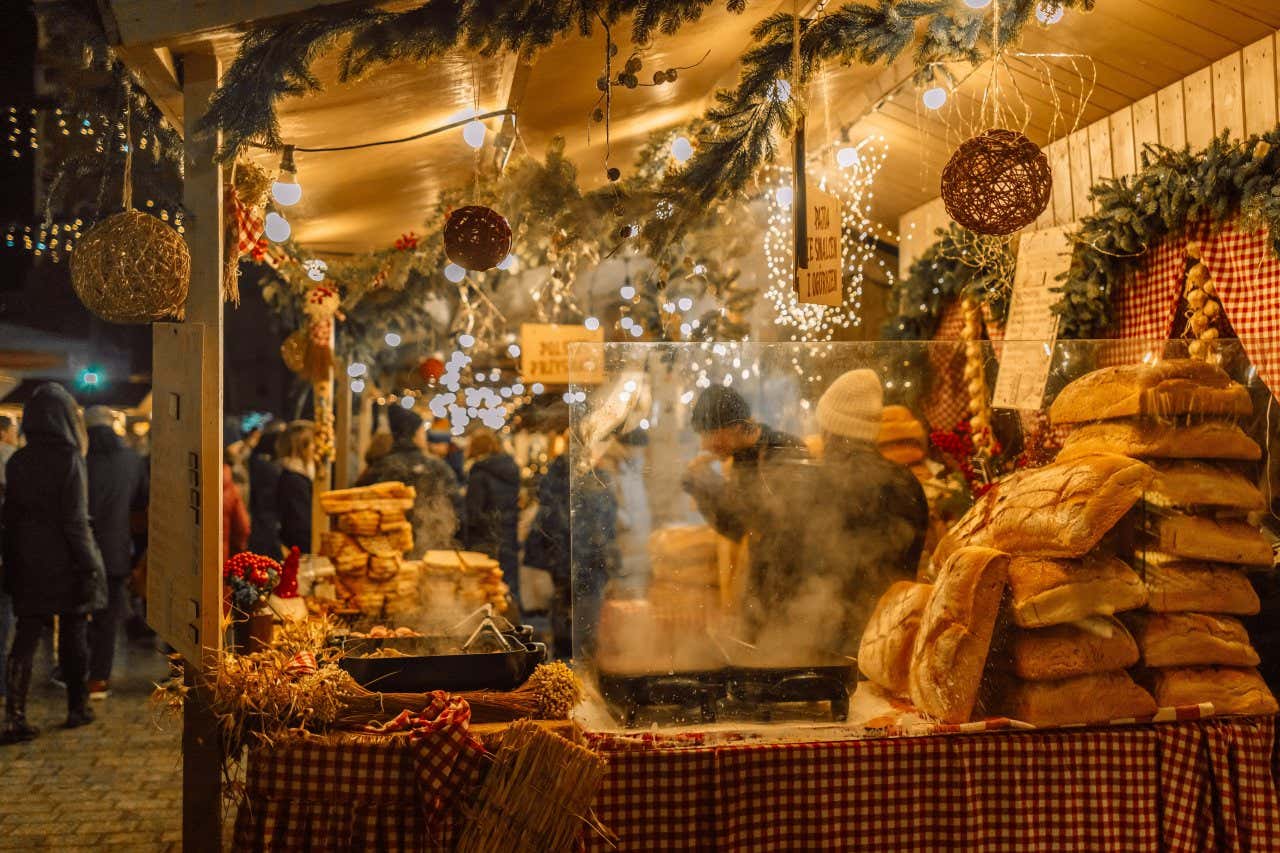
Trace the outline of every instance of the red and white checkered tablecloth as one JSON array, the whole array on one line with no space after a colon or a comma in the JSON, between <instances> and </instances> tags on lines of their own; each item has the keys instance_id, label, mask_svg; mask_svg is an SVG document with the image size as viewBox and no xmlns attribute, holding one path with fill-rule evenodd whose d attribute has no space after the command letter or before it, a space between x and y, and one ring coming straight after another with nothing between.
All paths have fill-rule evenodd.
<instances>
[{"instance_id":1,"label":"red and white checkered tablecloth","mask_svg":"<svg viewBox=\"0 0 1280 853\"><path fill-rule=\"evenodd\" d=\"M1178 853L1207 850L1280 851L1280 773L1274 718L1228 718L1096 728L774 744L695 737L588 735L588 742L608 759L608 772L594 806L595 817L617 837L614 843L590 832L583 837L589 851L913 850L1037 851L1158 850ZM434 836L415 777L417 761L407 735L301 739L252 753L248 776L249 805L238 815L236 845L238 850L445 850L452 844L456 822L452 816Z\"/></svg>"},{"instance_id":2,"label":"red and white checkered tablecloth","mask_svg":"<svg viewBox=\"0 0 1280 853\"><path fill-rule=\"evenodd\" d=\"M1229 223L1203 241L1202 261L1209 268L1212 281L1222 302L1225 314L1261 379L1274 394L1280 387L1280 264L1266 229L1242 232L1236 223Z\"/></svg>"}]
</instances>

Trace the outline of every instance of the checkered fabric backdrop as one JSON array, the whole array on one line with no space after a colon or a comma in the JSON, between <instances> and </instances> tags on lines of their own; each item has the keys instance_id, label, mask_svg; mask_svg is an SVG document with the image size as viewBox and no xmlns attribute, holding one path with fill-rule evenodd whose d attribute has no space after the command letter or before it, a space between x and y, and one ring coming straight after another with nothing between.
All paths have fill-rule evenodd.
<instances>
[{"instance_id":1,"label":"checkered fabric backdrop","mask_svg":"<svg viewBox=\"0 0 1280 853\"><path fill-rule=\"evenodd\" d=\"M929 392L922 401L922 410L931 431L950 431L967 413L967 398L963 374L965 356L961 336L964 326L962 303L957 298L944 308L932 340L943 344L931 346L927 352L931 383ZM955 341L953 346L944 345Z\"/></svg>"},{"instance_id":2,"label":"checkered fabric backdrop","mask_svg":"<svg viewBox=\"0 0 1280 853\"><path fill-rule=\"evenodd\" d=\"M1280 761L1275 754L1275 721L1271 717L1197 720L1155 725L828 742L697 746L698 739L589 737L610 765L594 808L596 817L617 837L616 846L592 833L585 838L592 851L928 850L1027 851L1165 850L1176 853L1208 850L1280 850ZM442 850L452 844L456 824L450 819L432 835L423 794L414 783L419 761L407 734L302 739L252 753L247 780L249 799L237 820L236 849L277 851Z\"/></svg>"},{"instance_id":3,"label":"checkered fabric backdrop","mask_svg":"<svg viewBox=\"0 0 1280 853\"><path fill-rule=\"evenodd\" d=\"M1226 317L1234 329L1250 361L1257 369L1261 379L1274 394L1280 383L1280 265L1266 230L1242 232L1235 222L1226 226L1203 243L1202 261L1209 268L1212 280L1222 302Z\"/></svg>"}]
</instances>

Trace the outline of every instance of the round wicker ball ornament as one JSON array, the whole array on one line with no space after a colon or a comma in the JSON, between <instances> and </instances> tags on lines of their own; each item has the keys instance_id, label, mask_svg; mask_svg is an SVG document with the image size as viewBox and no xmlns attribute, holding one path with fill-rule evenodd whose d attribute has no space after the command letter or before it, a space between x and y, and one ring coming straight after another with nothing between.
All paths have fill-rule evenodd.
<instances>
[{"instance_id":1,"label":"round wicker ball ornament","mask_svg":"<svg viewBox=\"0 0 1280 853\"><path fill-rule=\"evenodd\" d=\"M469 270L480 271L492 268L505 259L510 252L512 233L507 220L500 214L490 208L482 206L465 206L454 210L448 215L443 232L446 254L449 260Z\"/></svg>"},{"instance_id":2,"label":"round wicker ball ornament","mask_svg":"<svg viewBox=\"0 0 1280 853\"><path fill-rule=\"evenodd\" d=\"M941 181L941 193L947 212L958 224L975 233L1000 236L1010 234L1035 221L1048 204L1052 187L1052 175L1047 159L1041 150L1023 134L1005 129L991 129L962 143L945 166Z\"/></svg>"},{"instance_id":3,"label":"round wicker ball ornament","mask_svg":"<svg viewBox=\"0 0 1280 853\"><path fill-rule=\"evenodd\" d=\"M71 256L71 278L76 295L88 309L105 321L121 324L141 324L182 315L188 292L190 273L190 256L185 240L171 227L157 218L137 210L130 209L99 221L82 237Z\"/></svg>"}]
</instances>

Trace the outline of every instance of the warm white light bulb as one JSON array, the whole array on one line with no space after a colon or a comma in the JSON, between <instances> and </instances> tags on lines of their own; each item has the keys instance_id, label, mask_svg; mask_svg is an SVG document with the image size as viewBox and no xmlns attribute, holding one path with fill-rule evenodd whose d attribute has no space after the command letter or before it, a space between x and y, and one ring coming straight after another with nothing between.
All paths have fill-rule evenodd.
<instances>
[{"instance_id":1,"label":"warm white light bulb","mask_svg":"<svg viewBox=\"0 0 1280 853\"><path fill-rule=\"evenodd\" d=\"M1049 26L1060 22L1064 16L1065 12L1065 7L1059 2L1054 2L1054 0L1046 0L1038 5L1036 12L1037 19L1044 25Z\"/></svg>"},{"instance_id":2,"label":"warm white light bulb","mask_svg":"<svg viewBox=\"0 0 1280 853\"><path fill-rule=\"evenodd\" d=\"M693 306L693 300L689 297L681 297L676 304L681 311L689 311Z\"/></svg>"},{"instance_id":3,"label":"warm white light bulb","mask_svg":"<svg viewBox=\"0 0 1280 853\"><path fill-rule=\"evenodd\" d=\"M620 319L620 325L622 329L627 330L632 328L634 324L634 320L630 316L625 316Z\"/></svg>"},{"instance_id":4,"label":"warm white light bulb","mask_svg":"<svg viewBox=\"0 0 1280 853\"><path fill-rule=\"evenodd\" d=\"M631 326L630 333L632 337L640 337L644 332L643 328L639 324Z\"/></svg>"},{"instance_id":5,"label":"warm white light bulb","mask_svg":"<svg viewBox=\"0 0 1280 853\"><path fill-rule=\"evenodd\" d=\"M503 260L496 265L498 269L504 270L508 270L512 268L516 260L516 256L513 254L508 254Z\"/></svg>"},{"instance_id":6,"label":"warm white light bulb","mask_svg":"<svg viewBox=\"0 0 1280 853\"><path fill-rule=\"evenodd\" d=\"M508 348L508 354L513 358L518 358L521 353L521 348L516 344L511 344Z\"/></svg>"},{"instance_id":7,"label":"warm white light bulb","mask_svg":"<svg viewBox=\"0 0 1280 853\"><path fill-rule=\"evenodd\" d=\"M933 110L939 109L947 102L947 91L941 87L934 87L925 91L922 95L922 100L926 108Z\"/></svg>"},{"instance_id":8,"label":"warm white light bulb","mask_svg":"<svg viewBox=\"0 0 1280 853\"><path fill-rule=\"evenodd\" d=\"M359 362L353 362L348 366L347 371L348 376L353 378L363 376L366 372L368 367L364 364Z\"/></svg>"},{"instance_id":9,"label":"warm white light bulb","mask_svg":"<svg viewBox=\"0 0 1280 853\"><path fill-rule=\"evenodd\" d=\"M545 392L544 386L540 383L533 383L530 390L532 394L536 395L540 395Z\"/></svg>"},{"instance_id":10,"label":"warm white light bulb","mask_svg":"<svg viewBox=\"0 0 1280 853\"><path fill-rule=\"evenodd\" d=\"M365 388L365 382L361 379L355 379L351 381L350 386L351 391L355 393L361 393Z\"/></svg>"},{"instance_id":11,"label":"warm white light bulb","mask_svg":"<svg viewBox=\"0 0 1280 853\"><path fill-rule=\"evenodd\" d=\"M403 340L399 334L392 332L388 332L384 339L387 345L391 347L396 347L400 345Z\"/></svg>"},{"instance_id":12,"label":"warm white light bulb","mask_svg":"<svg viewBox=\"0 0 1280 853\"><path fill-rule=\"evenodd\" d=\"M444 269L444 275L446 279L453 283L461 282L466 275L466 270L460 265L453 263L448 263Z\"/></svg>"},{"instance_id":13,"label":"warm white light bulb","mask_svg":"<svg viewBox=\"0 0 1280 853\"><path fill-rule=\"evenodd\" d=\"M288 173L281 173L281 179L273 182L271 190L272 196L276 203L283 206L290 206L299 202L302 195L302 189L293 176Z\"/></svg>"},{"instance_id":14,"label":"warm white light bulb","mask_svg":"<svg viewBox=\"0 0 1280 853\"><path fill-rule=\"evenodd\" d=\"M621 287L619 292L621 297L626 300L630 300L634 298L636 294L635 288L630 285L625 285Z\"/></svg>"},{"instance_id":15,"label":"warm white light bulb","mask_svg":"<svg viewBox=\"0 0 1280 853\"><path fill-rule=\"evenodd\" d=\"M671 146L671 156L679 163L685 163L693 156L693 146L689 139L684 136L678 136L673 142Z\"/></svg>"},{"instance_id":16,"label":"warm white light bulb","mask_svg":"<svg viewBox=\"0 0 1280 853\"><path fill-rule=\"evenodd\" d=\"M463 137L466 144L475 149L478 149L484 145L486 131L486 127L483 122L478 119L474 119L463 126Z\"/></svg>"},{"instance_id":17,"label":"warm white light bulb","mask_svg":"<svg viewBox=\"0 0 1280 853\"><path fill-rule=\"evenodd\" d=\"M400 400L401 407L407 410L412 409L415 404L415 398L411 396L406 396Z\"/></svg>"},{"instance_id":18,"label":"warm white light bulb","mask_svg":"<svg viewBox=\"0 0 1280 853\"><path fill-rule=\"evenodd\" d=\"M273 211L266 214L264 234L273 242L282 242L288 239L291 233L291 227L288 222L283 216Z\"/></svg>"},{"instance_id":19,"label":"warm white light bulb","mask_svg":"<svg viewBox=\"0 0 1280 853\"><path fill-rule=\"evenodd\" d=\"M458 343L460 347L469 348L475 344L475 338L470 334L464 333L458 336Z\"/></svg>"},{"instance_id":20,"label":"warm white light bulb","mask_svg":"<svg viewBox=\"0 0 1280 853\"><path fill-rule=\"evenodd\" d=\"M599 319L593 316L589 316L584 321L584 326L587 330L594 331L600 327L600 323Z\"/></svg>"},{"instance_id":21,"label":"warm white light bulb","mask_svg":"<svg viewBox=\"0 0 1280 853\"><path fill-rule=\"evenodd\" d=\"M784 186L778 188L775 192L775 199L778 205L784 207L788 207L792 204L794 197L794 192L791 186Z\"/></svg>"},{"instance_id":22,"label":"warm white light bulb","mask_svg":"<svg viewBox=\"0 0 1280 853\"><path fill-rule=\"evenodd\" d=\"M839 148L836 157L838 165L843 168L850 168L859 162L859 156L857 150L850 146Z\"/></svg>"}]
</instances>

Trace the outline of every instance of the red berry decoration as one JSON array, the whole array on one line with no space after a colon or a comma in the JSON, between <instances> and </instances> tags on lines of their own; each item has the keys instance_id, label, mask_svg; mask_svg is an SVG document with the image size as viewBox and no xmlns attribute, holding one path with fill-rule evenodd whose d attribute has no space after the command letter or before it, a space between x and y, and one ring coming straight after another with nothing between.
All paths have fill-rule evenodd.
<instances>
[{"instance_id":1,"label":"red berry decoration","mask_svg":"<svg viewBox=\"0 0 1280 853\"><path fill-rule=\"evenodd\" d=\"M469 270L481 271L493 268L510 254L512 234L509 224L503 216L488 207L473 205L458 208L449 213L443 232L446 255L449 260Z\"/></svg>"}]
</instances>

